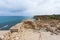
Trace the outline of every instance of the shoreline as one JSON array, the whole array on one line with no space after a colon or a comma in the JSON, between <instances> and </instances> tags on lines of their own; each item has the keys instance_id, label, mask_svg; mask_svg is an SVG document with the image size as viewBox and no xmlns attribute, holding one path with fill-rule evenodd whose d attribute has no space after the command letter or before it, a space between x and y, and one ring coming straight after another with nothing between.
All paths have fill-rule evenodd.
<instances>
[{"instance_id":1,"label":"shoreline","mask_svg":"<svg viewBox=\"0 0 60 40\"><path fill-rule=\"evenodd\" d=\"M52 28L51 25L53 23L53 25L54 27L58 27L56 25L60 26L60 23L57 20L49 21L50 22L42 21L39 18L38 20L33 20L31 19L31 20L30 19L27 19L22 21L20 23L18 23L16 25L12 26L9 30L0 30L0 35L1 35L0 39L2 39L2 40L14 40L15 38L16 40L24 40L25 39L25 40L40 40L41 39L41 40L53 40L54 39L54 40L60 40L59 36L60 37L60 33L59 34L55 33L56 31L55 31L56 29ZM54 23L59 23L54 25ZM47 31L46 29L48 29ZM52 36L51 33L52 33ZM41 30L43 30L41 31ZM42 36L40 37L40 36ZM51 24L50 23L51 23ZM59 24L59 25L58 24ZM42 29L41 29L42 28ZM54 31L54 32L53 32ZM31 39L30 39L31 38Z\"/></svg>"}]
</instances>

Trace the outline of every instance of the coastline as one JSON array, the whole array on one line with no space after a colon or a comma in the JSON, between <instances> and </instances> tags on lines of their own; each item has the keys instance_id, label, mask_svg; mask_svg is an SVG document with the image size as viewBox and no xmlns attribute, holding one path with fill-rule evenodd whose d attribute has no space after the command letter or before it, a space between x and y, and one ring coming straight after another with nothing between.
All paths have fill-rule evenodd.
<instances>
[{"instance_id":1,"label":"coastline","mask_svg":"<svg viewBox=\"0 0 60 40\"><path fill-rule=\"evenodd\" d=\"M55 29L54 28L52 29L51 26L50 26L51 24L48 24L54 22L54 23L59 23L57 20L49 21L47 23L46 21L41 21L40 19L36 20L33 19L33 20L32 19L30 20L30 19L23 20L22 22L16 24L16 25L13 26L9 30L0 30L0 34L1 36L0 36L0 39L2 39L2 40L14 40L15 39L15 40L60 40L59 36L60 37L60 33L59 34L55 34ZM48 30L48 33L45 28L46 28L46 26L48 26L50 30ZM54 26L57 26L53 24ZM52 31L54 31L53 33ZM60 25L59 25L60 26ZM42 29L41 28L42 28ZM41 29L41 30L40 30ZM52 30L52 31L51 31ZM51 31L51 32L50 32Z\"/></svg>"}]
</instances>

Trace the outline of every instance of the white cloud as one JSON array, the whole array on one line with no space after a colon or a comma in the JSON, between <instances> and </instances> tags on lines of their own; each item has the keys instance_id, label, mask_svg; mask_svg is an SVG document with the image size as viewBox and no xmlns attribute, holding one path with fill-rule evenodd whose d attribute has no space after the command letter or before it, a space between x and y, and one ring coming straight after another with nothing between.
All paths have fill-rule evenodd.
<instances>
[{"instance_id":1,"label":"white cloud","mask_svg":"<svg viewBox=\"0 0 60 40\"><path fill-rule=\"evenodd\" d=\"M19 15L17 16L22 15L27 15L25 16L29 15L27 16L32 15L42 15L55 14L60 14L60 0L0 0L0 15Z\"/></svg>"}]
</instances>

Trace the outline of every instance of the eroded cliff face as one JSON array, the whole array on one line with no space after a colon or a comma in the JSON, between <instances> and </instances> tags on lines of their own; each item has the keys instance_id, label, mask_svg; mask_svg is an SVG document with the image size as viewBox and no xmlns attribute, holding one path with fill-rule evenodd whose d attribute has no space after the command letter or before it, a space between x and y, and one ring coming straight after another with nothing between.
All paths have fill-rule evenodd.
<instances>
[{"instance_id":1,"label":"eroded cliff face","mask_svg":"<svg viewBox=\"0 0 60 40\"><path fill-rule=\"evenodd\" d=\"M35 24L31 21L24 21L22 22L17 24L11 28L10 28L9 32L8 30L4 31L0 31L0 37L1 35L0 40L40 40L40 33L34 31L35 29ZM33 35L33 36L32 37L32 35Z\"/></svg>"},{"instance_id":2,"label":"eroded cliff face","mask_svg":"<svg viewBox=\"0 0 60 40\"><path fill-rule=\"evenodd\" d=\"M37 20L31 21L27 20L29 21L24 21L23 23L23 27L27 29L33 29L35 31L40 32L38 31L50 32L57 35L60 33L60 24L59 20L46 21L43 21L39 20L41 21Z\"/></svg>"},{"instance_id":3,"label":"eroded cliff face","mask_svg":"<svg viewBox=\"0 0 60 40\"><path fill-rule=\"evenodd\" d=\"M4 31L0 31L0 36L1 34L0 40L43 40L41 39L41 35L43 35L44 34L44 36L47 32L49 34L49 35L54 34L58 35L59 37L60 29L60 24L59 20L54 20L50 21L49 19L49 21L37 20L31 21L33 20L26 20L22 21L22 22L17 24L9 29L10 30ZM46 32L45 34L44 32L45 32ZM41 33L42 33L42 34L41 34Z\"/></svg>"}]
</instances>

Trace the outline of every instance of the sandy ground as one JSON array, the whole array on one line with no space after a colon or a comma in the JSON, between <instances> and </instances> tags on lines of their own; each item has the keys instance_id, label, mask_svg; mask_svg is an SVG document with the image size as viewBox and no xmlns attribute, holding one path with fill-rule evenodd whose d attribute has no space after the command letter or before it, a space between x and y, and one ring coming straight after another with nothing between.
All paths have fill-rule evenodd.
<instances>
[{"instance_id":1,"label":"sandy ground","mask_svg":"<svg viewBox=\"0 0 60 40\"><path fill-rule=\"evenodd\" d=\"M24 30L26 31L22 32L22 40L60 40L60 35L55 35L57 34L51 35L51 33L49 32L42 32L38 33L40 32L35 32L31 30Z\"/></svg>"},{"instance_id":2,"label":"sandy ground","mask_svg":"<svg viewBox=\"0 0 60 40\"><path fill-rule=\"evenodd\" d=\"M54 35L50 35L50 32L37 32L31 29L27 29L23 28L20 29L20 26L22 25L18 24L16 25L14 25L16 26L11 28L14 29L12 28L17 29L19 30L20 31L9 34L9 31L5 30L7 31L1 31L0 29L0 37L1 39L0 40L60 40L60 33L59 35L55 35L54 33ZM17 27L18 27L19 28L17 28ZM9 35L10 35L10 36L9 37Z\"/></svg>"},{"instance_id":3,"label":"sandy ground","mask_svg":"<svg viewBox=\"0 0 60 40\"><path fill-rule=\"evenodd\" d=\"M55 35L50 35L50 33L48 32L41 32L41 36L42 40L60 40L60 35L57 35L53 34Z\"/></svg>"},{"instance_id":4,"label":"sandy ground","mask_svg":"<svg viewBox=\"0 0 60 40\"><path fill-rule=\"evenodd\" d=\"M9 40L10 39L9 36L10 32L9 34L9 30L3 30L1 31L0 29L0 40Z\"/></svg>"},{"instance_id":5,"label":"sandy ground","mask_svg":"<svg viewBox=\"0 0 60 40\"><path fill-rule=\"evenodd\" d=\"M40 33L34 32L33 31L29 29L30 30L25 30L21 33L22 35L21 36L21 40L41 40L41 36Z\"/></svg>"},{"instance_id":6,"label":"sandy ground","mask_svg":"<svg viewBox=\"0 0 60 40\"><path fill-rule=\"evenodd\" d=\"M19 34L15 32L15 33L13 33L11 34L11 39L10 40L60 40L60 35L56 35L54 34L54 35L50 35L50 32L40 32L41 33L33 31L31 29L22 29L23 31L20 33L20 37L19 37ZM2 38L2 40L8 40L8 34L7 33L8 33L8 31L0 31L0 38ZM20 38L20 39L19 39Z\"/></svg>"}]
</instances>

